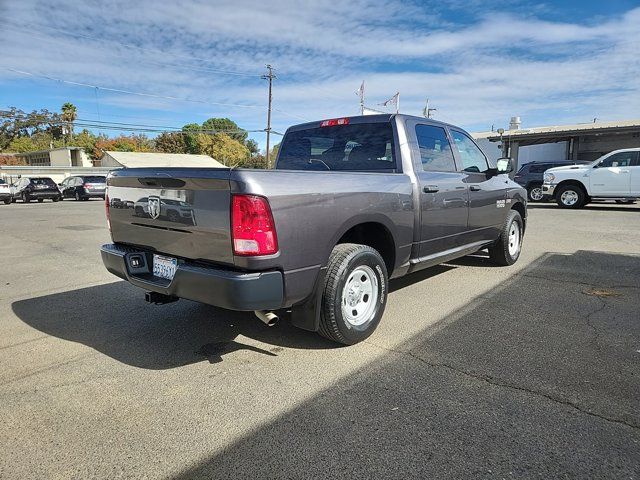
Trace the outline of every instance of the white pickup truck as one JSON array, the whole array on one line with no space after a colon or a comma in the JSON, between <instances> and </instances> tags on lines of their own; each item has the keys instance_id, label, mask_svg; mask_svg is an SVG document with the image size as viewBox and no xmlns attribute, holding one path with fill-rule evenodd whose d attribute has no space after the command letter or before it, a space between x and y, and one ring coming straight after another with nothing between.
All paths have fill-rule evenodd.
<instances>
[{"instance_id":1,"label":"white pickup truck","mask_svg":"<svg viewBox=\"0 0 640 480\"><path fill-rule=\"evenodd\" d=\"M608 199L615 200L621 203L630 203L640 196L640 148L617 150L609 153L586 165L576 165L557 167L545 170L543 187L543 195L551 197L563 208L581 208L593 199Z\"/></svg>"}]
</instances>

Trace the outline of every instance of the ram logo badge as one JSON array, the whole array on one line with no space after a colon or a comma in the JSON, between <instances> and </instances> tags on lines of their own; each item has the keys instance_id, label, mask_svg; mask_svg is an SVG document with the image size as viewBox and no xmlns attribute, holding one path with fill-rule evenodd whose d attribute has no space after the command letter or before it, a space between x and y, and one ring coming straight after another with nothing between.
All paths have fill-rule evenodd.
<instances>
[{"instance_id":1,"label":"ram logo badge","mask_svg":"<svg viewBox=\"0 0 640 480\"><path fill-rule=\"evenodd\" d=\"M160 215L160 198L156 196L151 196L149 197L148 198L148 210L149 214L152 219L157 219Z\"/></svg>"}]
</instances>

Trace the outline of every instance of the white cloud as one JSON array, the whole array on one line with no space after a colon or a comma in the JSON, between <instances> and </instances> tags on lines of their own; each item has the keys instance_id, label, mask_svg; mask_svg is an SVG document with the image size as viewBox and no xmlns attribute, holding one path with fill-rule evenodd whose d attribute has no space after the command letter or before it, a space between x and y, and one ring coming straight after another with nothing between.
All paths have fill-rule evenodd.
<instances>
[{"instance_id":1,"label":"white cloud","mask_svg":"<svg viewBox=\"0 0 640 480\"><path fill-rule=\"evenodd\" d=\"M217 107L208 103L239 103L265 106L266 83L259 77L268 61L277 68L278 79L275 84L275 128L281 130L301 117L312 119L356 113L357 99L353 92L365 78L369 101L372 106L400 90L404 112L419 114L427 96L438 109L436 117L475 129L506 122L510 115L519 113L527 124L584 121L594 118L636 118L640 109L640 8L593 23L562 23L529 14L483 12L472 21L456 24L443 8L432 8L419 2L356 0L350 2L277 0L270 2L156 2L148 1L58 2L54 5L40 0L0 6L0 18L14 25L1 24L0 39L3 44L2 65L86 83L204 101L200 104L114 94L101 94L101 101L129 112L158 110L165 119L173 109L192 110L194 120L201 119L204 112L232 117L248 129L264 127L263 109ZM254 73L254 78L215 73L215 69ZM0 81L17 81L14 74L0 69ZM64 31L81 36L64 35Z\"/></svg>"}]
</instances>

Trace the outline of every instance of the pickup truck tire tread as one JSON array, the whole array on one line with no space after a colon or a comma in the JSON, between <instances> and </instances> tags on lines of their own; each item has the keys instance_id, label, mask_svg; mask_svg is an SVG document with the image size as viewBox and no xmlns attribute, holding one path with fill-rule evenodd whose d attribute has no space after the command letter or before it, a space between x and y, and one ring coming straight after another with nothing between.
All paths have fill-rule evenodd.
<instances>
[{"instance_id":1,"label":"pickup truck tire tread","mask_svg":"<svg viewBox=\"0 0 640 480\"><path fill-rule=\"evenodd\" d=\"M500 236L496 242L488 248L491 261L495 264L501 266L509 266L514 264L518 259L521 253L523 236L523 221L519 212L515 210L511 210L508 215L504 225ZM512 255L509 250L509 235L513 221L518 223L519 229L519 248L516 253Z\"/></svg>"},{"instance_id":2,"label":"pickup truck tire tread","mask_svg":"<svg viewBox=\"0 0 640 480\"><path fill-rule=\"evenodd\" d=\"M586 204L588 200L587 195L584 190L580 187L572 184L573 185L565 185L560 187L555 194L556 202L561 208L573 209L577 209L581 208ZM569 205L563 203L561 199L563 194L568 191L574 191L577 197L577 201L573 204Z\"/></svg>"},{"instance_id":3,"label":"pickup truck tire tread","mask_svg":"<svg viewBox=\"0 0 640 480\"><path fill-rule=\"evenodd\" d=\"M329 260L322 300L319 328L318 332L327 339L346 345L352 345L367 339L373 332L381 320L386 304L388 287L388 278L385 263L378 251L365 245L347 243L337 245L333 250ZM342 313L342 291L350 275L358 266L368 266L377 277L378 287L378 298L372 300L377 304L370 318L361 325L355 326L344 319Z\"/></svg>"}]
</instances>

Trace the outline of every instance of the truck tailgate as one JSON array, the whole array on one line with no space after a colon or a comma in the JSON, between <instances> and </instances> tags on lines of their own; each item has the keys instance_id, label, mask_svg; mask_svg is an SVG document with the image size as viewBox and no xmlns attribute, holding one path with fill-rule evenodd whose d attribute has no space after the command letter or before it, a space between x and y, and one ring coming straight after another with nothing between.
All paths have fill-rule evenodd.
<instances>
[{"instance_id":1,"label":"truck tailgate","mask_svg":"<svg viewBox=\"0 0 640 480\"><path fill-rule=\"evenodd\" d=\"M181 258L233 265L233 257L230 233L230 169L165 168L147 169L123 169L112 172L107 179L112 241L136 246Z\"/></svg>"}]
</instances>

